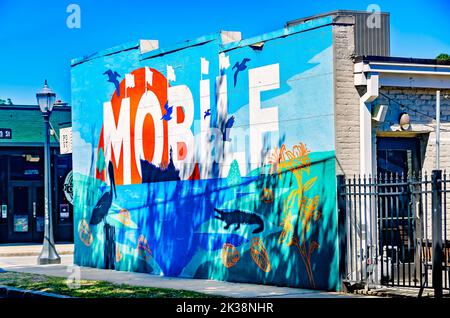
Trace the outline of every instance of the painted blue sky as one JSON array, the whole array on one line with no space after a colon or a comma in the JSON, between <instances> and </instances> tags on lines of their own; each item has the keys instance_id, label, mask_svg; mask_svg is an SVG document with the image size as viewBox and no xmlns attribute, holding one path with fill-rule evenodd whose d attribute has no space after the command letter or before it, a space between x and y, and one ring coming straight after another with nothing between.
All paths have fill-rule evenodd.
<instances>
[{"instance_id":1,"label":"painted blue sky","mask_svg":"<svg viewBox=\"0 0 450 318\"><path fill-rule=\"evenodd\" d=\"M274 0L183 1L179 0L164 1L142 0L98 0L94 1L84 0L55 1L43 0L0 0L0 98L11 98L15 104L35 104L35 92L42 86L43 80L47 78L51 87L57 92L58 98L70 103L70 59L85 55L126 42L139 39L159 39L161 47L221 30L241 31L245 38L282 28L287 21L337 9L347 9L366 10L369 5L374 3L380 6L382 11L391 12L391 55L398 56L432 58L443 52L450 53L450 20L448 16L450 9L450 2L446 0ZM81 7L81 29L69 29L66 25L66 20L69 15L66 11L67 6L73 2Z\"/></svg>"}]
</instances>

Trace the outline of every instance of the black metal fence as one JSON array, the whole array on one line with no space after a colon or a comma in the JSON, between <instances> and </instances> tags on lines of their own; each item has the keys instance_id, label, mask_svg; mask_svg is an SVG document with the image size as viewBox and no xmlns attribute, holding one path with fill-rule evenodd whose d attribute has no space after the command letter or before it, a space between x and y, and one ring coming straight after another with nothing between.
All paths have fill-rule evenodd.
<instances>
[{"instance_id":1,"label":"black metal fence","mask_svg":"<svg viewBox=\"0 0 450 318\"><path fill-rule=\"evenodd\" d=\"M450 204L450 176L440 171L433 171L431 176L425 174L416 177L392 174L386 174L375 177L355 177L348 179L338 175L338 198L341 256L340 270L344 281L374 285L400 286L421 288L420 293L426 288L434 288L437 298L442 294L442 289L450 290Z\"/></svg>"}]
</instances>

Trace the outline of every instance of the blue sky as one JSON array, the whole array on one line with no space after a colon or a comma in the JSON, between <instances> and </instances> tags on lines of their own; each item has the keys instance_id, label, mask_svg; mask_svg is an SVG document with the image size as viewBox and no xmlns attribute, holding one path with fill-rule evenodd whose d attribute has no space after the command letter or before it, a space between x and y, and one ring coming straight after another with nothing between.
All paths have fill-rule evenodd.
<instances>
[{"instance_id":1,"label":"blue sky","mask_svg":"<svg viewBox=\"0 0 450 318\"><path fill-rule=\"evenodd\" d=\"M450 2L446 0L273 0L182 1L178 0L165 1L123 0L57 0L0 0L0 98L11 98L15 104L35 104L35 93L42 85L45 77L61 99L70 103L70 59L85 55L126 42L139 39L158 39L161 46L186 40L221 30L241 31L244 38L282 28L287 21L336 9L350 9L365 10L371 4L379 5L382 11L391 12L391 55L398 56L432 58L443 52L450 53ZM69 15L66 11L67 6L73 2L81 7L81 29L69 29L66 25L66 20Z\"/></svg>"}]
</instances>

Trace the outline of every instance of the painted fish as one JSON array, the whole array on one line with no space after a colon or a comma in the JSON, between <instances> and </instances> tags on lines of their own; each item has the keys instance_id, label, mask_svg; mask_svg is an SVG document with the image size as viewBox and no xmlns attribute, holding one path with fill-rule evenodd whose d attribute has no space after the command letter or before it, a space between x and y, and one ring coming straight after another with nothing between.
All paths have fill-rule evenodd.
<instances>
[{"instance_id":1,"label":"painted fish","mask_svg":"<svg viewBox=\"0 0 450 318\"><path fill-rule=\"evenodd\" d=\"M253 241L252 242L250 248L251 258L252 256L253 261L257 264L260 269L267 273L271 270L270 260L267 251L263 242L260 238L256 237L251 240Z\"/></svg>"},{"instance_id":2,"label":"painted fish","mask_svg":"<svg viewBox=\"0 0 450 318\"><path fill-rule=\"evenodd\" d=\"M239 251L237 249L233 244L229 243L225 243L223 246L221 254L222 262L225 267L229 268L235 265L239 261L240 257Z\"/></svg>"}]
</instances>

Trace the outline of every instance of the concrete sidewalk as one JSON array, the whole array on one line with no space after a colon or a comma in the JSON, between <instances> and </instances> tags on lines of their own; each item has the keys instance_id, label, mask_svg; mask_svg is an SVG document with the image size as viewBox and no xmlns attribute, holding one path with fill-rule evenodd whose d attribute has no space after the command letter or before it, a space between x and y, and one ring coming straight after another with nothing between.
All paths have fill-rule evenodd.
<instances>
[{"instance_id":1,"label":"concrete sidewalk","mask_svg":"<svg viewBox=\"0 0 450 318\"><path fill-rule=\"evenodd\" d=\"M38 244L32 243L28 244L20 243L12 243L10 244L0 244L0 257L6 257L29 256L38 256L40 253L42 248L42 244ZM63 243L61 244L56 244L56 249L59 255L69 255L73 254L74 249L74 245L70 243Z\"/></svg>"},{"instance_id":2,"label":"concrete sidewalk","mask_svg":"<svg viewBox=\"0 0 450 318\"><path fill-rule=\"evenodd\" d=\"M40 274L65 278L79 270L81 280L97 280L106 281L118 284L127 284L137 286L141 286L188 290L214 295L220 295L228 297L245 298L335 298L359 298L368 296L345 294L334 292L327 292L303 289L280 287L264 285L225 282L219 281L199 279L174 278L170 277L157 276L144 273L122 272L117 271L73 266L73 255L61 255L62 265L52 265L40 266L36 265L36 256L10 257L0 257L0 268L10 271Z\"/></svg>"}]
</instances>

